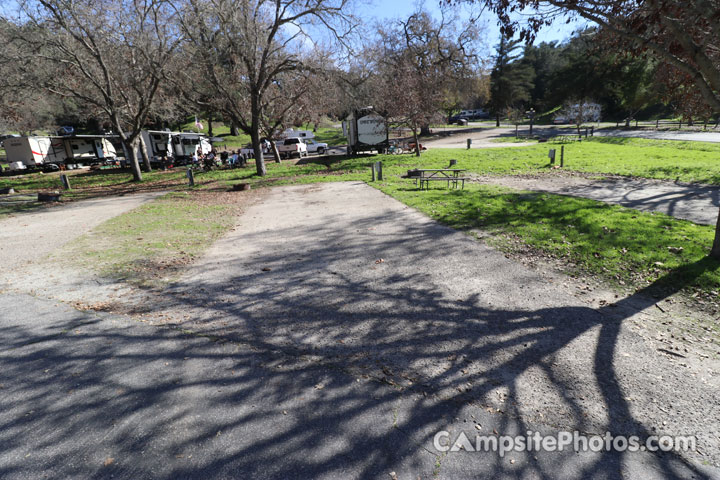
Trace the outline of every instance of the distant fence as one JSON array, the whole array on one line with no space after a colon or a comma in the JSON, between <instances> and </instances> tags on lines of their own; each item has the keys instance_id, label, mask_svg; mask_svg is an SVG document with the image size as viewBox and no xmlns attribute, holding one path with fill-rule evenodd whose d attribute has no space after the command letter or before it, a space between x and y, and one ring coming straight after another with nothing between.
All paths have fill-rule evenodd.
<instances>
[{"instance_id":1,"label":"distant fence","mask_svg":"<svg viewBox=\"0 0 720 480\"><path fill-rule=\"evenodd\" d=\"M701 129L705 130L709 128L718 129L720 124L720 121L706 122L691 122L680 120L656 120L646 121L632 120L628 122L625 120L616 122L616 128L624 127L628 125L632 128L653 128L657 129L664 128L674 128L681 129L685 128L694 129Z\"/></svg>"}]
</instances>

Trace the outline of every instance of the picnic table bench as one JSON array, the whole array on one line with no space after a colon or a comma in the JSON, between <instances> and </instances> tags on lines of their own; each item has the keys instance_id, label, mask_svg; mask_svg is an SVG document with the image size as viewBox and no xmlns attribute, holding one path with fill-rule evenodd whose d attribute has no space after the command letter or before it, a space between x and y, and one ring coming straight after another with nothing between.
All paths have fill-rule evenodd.
<instances>
[{"instance_id":1,"label":"picnic table bench","mask_svg":"<svg viewBox=\"0 0 720 480\"><path fill-rule=\"evenodd\" d=\"M456 169L447 168L443 169L416 169L408 172L409 176L412 172L416 182L416 186L419 182L420 189L422 190L424 186L427 190L431 181L442 181L447 182L448 187L458 188L459 184L463 190L465 180L471 180L467 177L461 176L461 173L466 172L466 169Z\"/></svg>"}]
</instances>

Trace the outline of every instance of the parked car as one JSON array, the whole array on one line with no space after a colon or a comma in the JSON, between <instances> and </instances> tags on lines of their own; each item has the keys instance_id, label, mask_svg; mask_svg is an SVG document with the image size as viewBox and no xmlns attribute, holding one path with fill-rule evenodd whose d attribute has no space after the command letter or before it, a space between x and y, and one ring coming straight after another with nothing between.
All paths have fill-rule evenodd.
<instances>
[{"instance_id":1,"label":"parked car","mask_svg":"<svg viewBox=\"0 0 720 480\"><path fill-rule=\"evenodd\" d=\"M307 146L302 138L288 138L278 143L277 147L281 157L285 157L289 158L297 155L298 158L308 155L308 151Z\"/></svg>"},{"instance_id":2,"label":"parked car","mask_svg":"<svg viewBox=\"0 0 720 480\"><path fill-rule=\"evenodd\" d=\"M304 138L304 142L306 145L308 153L315 153L319 155L323 155L328 149L328 144L315 141L315 139L311 138Z\"/></svg>"},{"instance_id":3,"label":"parked car","mask_svg":"<svg viewBox=\"0 0 720 480\"><path fill-rule=\"evenodd\" d=\"M254 158L254 150L251 143L247 144L241 148L240 153L246 157L244 158ZM261 140L261 144L263 155L268 155L271 151L271 146L269 141L265 139Z\"/></svg>"},{"instance_id":4,"label":"parked car","mask_svg":"<svg viewBox=\"0 0 720 480\"><path fill-rule=\"evenodd\" d=\"M469 120L474 120L485 119L489 118L489 114L487 111L480 109L473 109L471 110L463 110L457 114L449 117L448 121L450 124L457 123L462 119Z\"/></svg>"}]
</instances>

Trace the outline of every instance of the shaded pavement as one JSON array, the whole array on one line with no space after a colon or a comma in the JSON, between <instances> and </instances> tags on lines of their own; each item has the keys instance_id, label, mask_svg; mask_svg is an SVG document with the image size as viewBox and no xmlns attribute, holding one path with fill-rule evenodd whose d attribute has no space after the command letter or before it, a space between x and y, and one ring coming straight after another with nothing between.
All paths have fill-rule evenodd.
<instances>
[{"instance_id":1,"label":"shaded pavement","mask_svg":"<svg viewBox=\"0 0 720 480\"><path fill-rule=\"evenodd\" d=\"M18 293L0 295L0 478L390 478L393 471L398 479L435 478L718 478L719 432L717 364L662 355L643 333L657 322L651 300L641 294L599 305L598 299L575 295L559 275L530 271L471 238L440 225L360 182L275 188L263 202L248 209L235 230L215 244L184 278L151 302L138 304L147 314L134 318L72 309L68 306ZM699 453L514 452L502 458L493 453L437 452L432 439L438 431L512 435L574 429L588 433L647 436L658 433L698 435Z\"/></svg>"}]
</instances>

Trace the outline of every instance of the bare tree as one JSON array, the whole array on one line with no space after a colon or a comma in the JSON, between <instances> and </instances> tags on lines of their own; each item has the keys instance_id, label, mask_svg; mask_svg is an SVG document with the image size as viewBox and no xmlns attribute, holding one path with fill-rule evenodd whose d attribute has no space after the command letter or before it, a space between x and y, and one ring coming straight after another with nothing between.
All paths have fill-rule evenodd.
<instances>
[{"instance_id":1,"label":"bare tree","mask_svg":"<svg viewBox=\"0 0 720 480\"><path fill-rule=\"evenodd\" d=\"M214 109L251 136L258 175L266 175L266 169L260 142L264 111L268 106L278 80L284 75L302 68L303 63L301 54L304 43L309 37L306 27L311 24L316 28L322 28L340 43L355 27L354 18L347 12L351 0L185 0L176 0L183 30L187 36L190 66L201 66L192 73L203 77L194 81L197 91L210 89L215 93L210 101Z\"/></svg>"},{"instance_id":2,"label":"bare tree","mask_svg":"<svg viewBox=\"0 0 720 480\"><path fill-rule=\"evenodd\" d=\"M420 156L419 131L429 127L432 121L444 118L442 111L448 95L448 85L472 78L477 78L479 63L477 48L478 30L475 22L460 23L443 9L440 21L435 21L426 11L418 10L407 19L395 22L392 28L383 25L378 28L380 43L373 54L378 60L376 69L379 76L379 97L376 105L387 112L394 121L409 128L412 132L415 142L416 155Z\"/></svg>"},{"instance_id":3,"label":"bare tree","mask_svg":"<svg viewBox=\"0 0 720 480\"><path fill-rule=\"evenodd\" d=\"M47 74L35 78L38 87L47 92L66 98L73 98L86 108L95 109L108 117L115 132L120 138L129 157L135 180L142 179L137 155L140 133L149 117L160 93L168 62L180 41L172 20L173 11L165 0L23 0L20 4L22 14L16 22L20 28L32 28L34 35L17 35L13 40L26 54L15 59L18 63L22 62L27 71L42 71ZM151 168L147 160L146 169Z\"/></svg>"}]
</instances>

